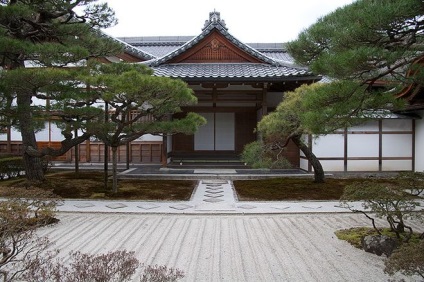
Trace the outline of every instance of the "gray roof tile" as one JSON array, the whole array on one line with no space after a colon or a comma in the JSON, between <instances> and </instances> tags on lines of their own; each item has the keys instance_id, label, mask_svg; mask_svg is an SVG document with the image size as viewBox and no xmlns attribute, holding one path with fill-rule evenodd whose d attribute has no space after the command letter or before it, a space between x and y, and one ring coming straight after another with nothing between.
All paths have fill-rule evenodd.
<instances>
[{"instance_id":1,"label":"gray roof tile","mask_svg":"<svg viewBox=\"0 0 424 282\"><path fill-rule=\"evenodd\" d=\"M237 39L229 33L224 21L220 17L220 13L213 11L209 16L201 33L197 37L189 36L125 37L119 39L156 57L144 63L150 66L154 71L156 76L160 76L180 78L187 80L204 79L215 80L237 78L240 80L256 80L265 79L270 80L293 79L315 79L320 78L304 68L295 64L293 58L285 51L285 44L281 43L255 43L245 44ZM195 45L214 30L218 31L237 47L264 63L193 63L167 64L171 59L181 54Z\"/></svg>"},{"instance_id":2,"label":"gray roof tile","mask_svg":"<svg viewBox=\"0 0 424 282\"><path fill-rule=\"evenodd\" d=\"M160 45L154 46L156 45L153 45L149 46L135 46L138 48L153 55L157 58L163 57L164 56L181 46L179 45Z\"/></svg>"},{"instance_id":3,"label":"gray roof tile","mask_svg":"<svg viewBox=\"0 0 424 282\"><path fill-rule=\"evenodd\" d=\"M143 60L150 60L156 58L155 56L141 49L137 48L126 42L117 38L115 38L103 32L102 31L102 35L105 37L111 38L121 44L124 50L130 54L131 54Z\"/></svg>"},{"instance_id":4,"label":"gray roof tile","mask_svg":"<svg viewBox=\"0 0 424 282\"><path fill-rule=\"evenodd\" d=\"M153 68L155 75L159 76L180 78L185 79L218 79L239 78L242 80L246 80L258 78L263 79L268 79L272 80L290 77L297 78L305 76L314 76L310 72L304 69L299 69L283 66L274 66L266 64L242 63L217 63L215 64L211 63L209 64L166 64L154 67Z\"/></svg>"}]
</instances>

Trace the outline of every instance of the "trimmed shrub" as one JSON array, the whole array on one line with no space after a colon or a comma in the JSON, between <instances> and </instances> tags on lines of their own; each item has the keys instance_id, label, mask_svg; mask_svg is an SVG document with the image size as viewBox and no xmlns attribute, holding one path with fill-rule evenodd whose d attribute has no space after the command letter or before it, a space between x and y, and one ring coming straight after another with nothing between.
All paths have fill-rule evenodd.
<instances>
[{"instance_id":1,"label":"trimmed shrub","mask_svg":"<svg viewBox=\"0 0 424 282\"><path fill-rule=\"evenodd\" d=\"M24 171L24 165L22 157L8 157L6 158L0 158L0 179L16 177L20 175L21 172Z\"/></svg>"},{"instance_id":2,"label":"trimmed shrub","mask_svg":"<svg viewBox=\"0 0 424 282\"><path fill-rule=\"evenodd\" d=\"M253 168L281 169L291 168L290 162L285 158L280 156L276 151L272 150L272 146L264 144L264 143L259 141L255 141L245 145L244 149L241 155L241 160Z\"/></svg>"},{"instance_id":3,"label":"trimmed shrub","mask_svg":"<svg viewBox=\"0 0 424 282\"><path fill-rule=\"evenodd\" d=\"M241 160L253 168L270 168L272 164L272 159L268 157L266 157L265 150L261 142L256 141L245 145L244 149L241 155Z\"/></svg>"}]
</instances>

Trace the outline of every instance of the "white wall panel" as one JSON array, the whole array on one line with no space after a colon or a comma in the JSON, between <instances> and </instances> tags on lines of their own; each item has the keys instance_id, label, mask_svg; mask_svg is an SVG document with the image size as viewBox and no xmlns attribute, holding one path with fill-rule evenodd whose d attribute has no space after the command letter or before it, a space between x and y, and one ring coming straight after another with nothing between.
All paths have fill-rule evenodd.
<instances>
[{"instance_id":1,"label":"white wall panel","mask_svg":"<svg viewBox=\"0 0 424 282\"><path fill-rule=\"evenodd\" d=\"M408 171L412 170L412 161L410 160L383 160L382 163L382 170L385 171Z\"/></svg>"},{"instance_id":2,"label":"white wall panel","mask_svg":"<svg viewBox=\"0 0 424 282\"><path fill-rule=\"evenodd\" d=\"M360 125L349 128L348 131L379 131L378 121L369 121L365 123Z\"/></svg>"},{"instance_id":3,"label":"white wall panel","mask_svg":"<svg viewBox=\"0 0 424 282\"><path fill-rule=\"evenodd\" d=\"M197 150L214 150L214 113L198 113L206 119L207 123L199 128L199 130L195 133L194 138L194 149Z\"/></svg>"},{"instance_id":4,"label":"white wall panel","mask_svg":"<svg viewBox=\"0 0 424 282\"><path fill-rule=\"evenodd\" d=\"M235 150L235 117L234 113L216 113L215 120L215 150Z\"/></svg>"},{"instance_id":5,"label":"white wall panel","mask_svg":"<svg viewBox=\"0 0 424 282\"><path fill-rule=\"evenodd\" d=\"M340 134L331 134L329 135L323 136L317 137L319 138L314 139L312 149L313 147L313 153L318 157L343 157L344 155L344 135Z\"/></svg>"},{"instance_id":6,"label":"white wall panel","mask_svg":"<svg viewBox=\"0 0 424 282\"><path fill-rule=\"evenodd\" d=\"M412 157L412 136L409 134L384 134L382 137L382 157Z\"/></svg>"},{"instance_id":7,"label":"white wall panel","mask_svg":"<svg viewBox=\"0 0 424 282\"><path fill-rule=\"evenodd\" d=\"M410 119L384 119L386 120L382 120L382 130L385 131L411 131L412 129L412 120Z\"/></svg>"},{"instance_id":8,"label":"white wall panel","mask_svg":"<svg viewBox=\"0 0 424 282\"><path fill-rule=\"evenodd\" d=\"M415 137L415 171L424 172L424 120L422 119L418 119L417 121L416 119L415 130L416 128ZM424 117L424 110L417 113L422 117Z\"/></svg>"},{"instance_id":9,"label":"white wall panel","mask_svg":"<svg viewBox=\"0 0 424 282\"><path fill-rule=\"evenodd\" d=\"M300 168L304 170L308 171L308 161L305 159L301 158L300 161Z\"/></svg>"},{"instance_id":10,"label":"white wall panel","mask_svg":"<svg viewBox=\"0 0 424 282\"><path fill-rule=\"evenodd\" d=\"M348 157L379 157L379 136L376 134L348 134Z\"/></svg>"},{"instance_id":11,"label":"white wall panel","mask_svg":"<svg viewBox=\"0 0 424 282\"><path fill-rule=\"evenodd\" d=\"M379 167L378 160L348 160L347 166L347 170L350 171L378 171L379 169Z\"/></svg>"},{"instance_id":12,"label":"white wall panel","mask_svg":"<svg viewBox=\"0 0 424 282\"><path fill-rule=\"evenodd\" d=\"M321 163L325 172L332 171L344 171L344 161L342 160L322 160Z\"/></svg>"},{"instance_id":13,"label":"white wall panel","mask_svg":"<svg viewBox=\"0 0 424 282\"><path fill-rule=\"evenodd\" d=\"M14 141L20 141L22 140L21 133L18 131L14 129L12 129L11 132L11 140ZM0 134L0 141L7 141L7 135L6 133L2 134L4 133Z\"/></svg>"}]
</instances>

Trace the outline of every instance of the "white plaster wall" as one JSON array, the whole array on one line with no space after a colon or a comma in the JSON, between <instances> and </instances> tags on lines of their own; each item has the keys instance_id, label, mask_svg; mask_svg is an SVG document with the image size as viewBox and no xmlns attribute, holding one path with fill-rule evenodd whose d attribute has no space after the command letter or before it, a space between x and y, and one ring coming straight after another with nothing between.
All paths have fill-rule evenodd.
<instances>
[{"instance_id":1,"label":"white plaster wall","mask_svg":"<svg viewBox=\"0 0 424 282\"><path fill-rule=\"evenodd\" d=\"M11 140L14 141L20 141L22 140L21 133L18 131L14 129L11 129ZM1 133L0 136L0 141L7 141L7 134L5 133Z\"/></svg>"},{"instance_id":2,"label":"white plaster wall","mask_svg":"<svg viewBox=\"0 0 424 282\"><path fill-rule=\"evenodd\" d=\"M369 121L365 123L360 125L349 128L348 131L379 131L378 125L378 121Z\"/></svg>"},{"instance_id":3,"label":"white plaster wall","mask_svg":"<svg viewBox=\"0 0 424 282\"><path fill-rule=\"evenodd\" d=\"M349 134L348 137L348 146L347 144L348 157L379 157L379 136L376 134Z\"/></svg>"},{"instance_id":4,"label":"white plaster wall","mask_svg":"<svg viewBox=\"0 0 424 282\"><path fill-rule=\"evenodd\" d=\"M420 119L416 120L415 145L415 171L424 172L424 120L422 119ZM421 111L417 113L422 117L424 117L424 110Z\"/></svg>"},{"instance_id":5,"label":"white plaster wall","mask_svg":"<svg viewBox=\"0 0 424 282\"><path fill-rule=\"evenodd\" d=\"M408 133L412 130L412 121L408 119L388 119L382 121L383 132L388 132L403 131L407 134L382 134L382 157L406 157L410 158L412 153L412 135ZM354 134L347 135L347 154L348 158L378 158L379 154L379 134L373 134L379 131L378 121L371 121L364 124L347 129ZM344 134L331 134L315 138L313 144L313 152L319 158L344 158ZM378 160L347 160L347 171L378 171L379 167ZM385 160L382 164L382 171L403 170L408 170L412 169L412 164L410 160ZM325 171L344 171L344 162L341 160L320 160ZM417 151L416 158L417 158L416 165L418 169L424 170L424 150ZM424 144L424 122L420 120L417 136L422 144ZM419 154L423 157L418 158ZM371 134L365 132L372 132Z\"/></svg>"},{"instance_id":6,"label":"white plaster wall","mask_svg":"<svg viewBox=\"0 0 424 282\"><path fill-rule=\"evenodd\" d=\"M300 161L300 168L304 170L308 171L308 160L301 158Z\"/></svg>"},{"instance_id":7,"label":"white plaster wall","mask_svg":"<svg viewBox=\"0 0 424 282\"><path fill-rule=\"evenodd\" d=\"M350 171L378 171L379 169L379 167L378 160L348 160L347 165L347 170Z\"/></svg>"},{"instance_id":8,"label":"white plaster wall","mask_svg":"<svg viewBox=\"0 0 424 282\"><path fill-rule=\"evenodd\" d=\"M382 170L385 171L408 171L412 170L412 162L409 160L383 160L382 163Z\"/></svg>"},{"instance_id":9,"label":"white plaster wall","mask_svg":"<svg viewBox=\"0 0 424 282\"><path fill-rule=\"evenodd\" d=\"M344 157L344 136L341 134L330 134L325 136L320 136L314 139L312 146L314 154L318 157L340 157L338 158Z\"/></svg>"},{"instance_id":10,"label":"white plaster wall","mask_svg":"<svg viewBox=\"0 0 424 282\"><path fill-rule=\"evenodd\" d=\"M383 134L382 139L382 157L412 157L412 135L408 134Z\"/></svg>"},{"instance_id":11,"label":"white plaster wall","mask_svg":"<svg viewBox=\"0 0 424 282\"><path fill-rule=\"evenodd\" d=\"M50 123L46 122L45 127L45 129L41 131L36 133L36 140L41 142L42 141L62 141L64 138L62 134L61 135L61 131L54 123Z\"/></svg>"},{"instance_id":12,"label":"white plaster wall","mask_svg":"<svg viewBox=\"0 0 424 282\"><path fill-rule=\"evenodd\" d=\"M344 171L344 161L342 160L320 160L321 164L325 172L326 171Z\"/></svg>"},{"instance_id":13,"label":"white plaster wall","mask_svg":"<svg viewBox=\"0 0 424 282\"><path fill-rule=\"evenodd\" d=\"M386 119L382 120L382 127L383 131L411 131L412 129L412 120L410 119Z\"/></svg>"}]
</instances>

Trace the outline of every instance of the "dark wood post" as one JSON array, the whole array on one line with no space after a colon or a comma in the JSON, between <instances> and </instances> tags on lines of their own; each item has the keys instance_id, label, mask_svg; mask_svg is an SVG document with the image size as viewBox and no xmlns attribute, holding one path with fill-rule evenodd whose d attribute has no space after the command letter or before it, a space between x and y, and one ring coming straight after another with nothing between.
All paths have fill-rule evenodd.
<instances>
[{"instance_id":1,"label":"dark wood post","mask_svg":"<svg viewBox=\"0 0 424 282\"><path fill-rule=\"evenodd\" d=\"M105 189L107 189L108 175L108 147L106 143L104 145L104 181ZM105 102L105 114L104 119L105 117L105 123L109 122L108 121L109 116L108 113L108 104L109 103Z\"/></svg>"}]
</instances>

